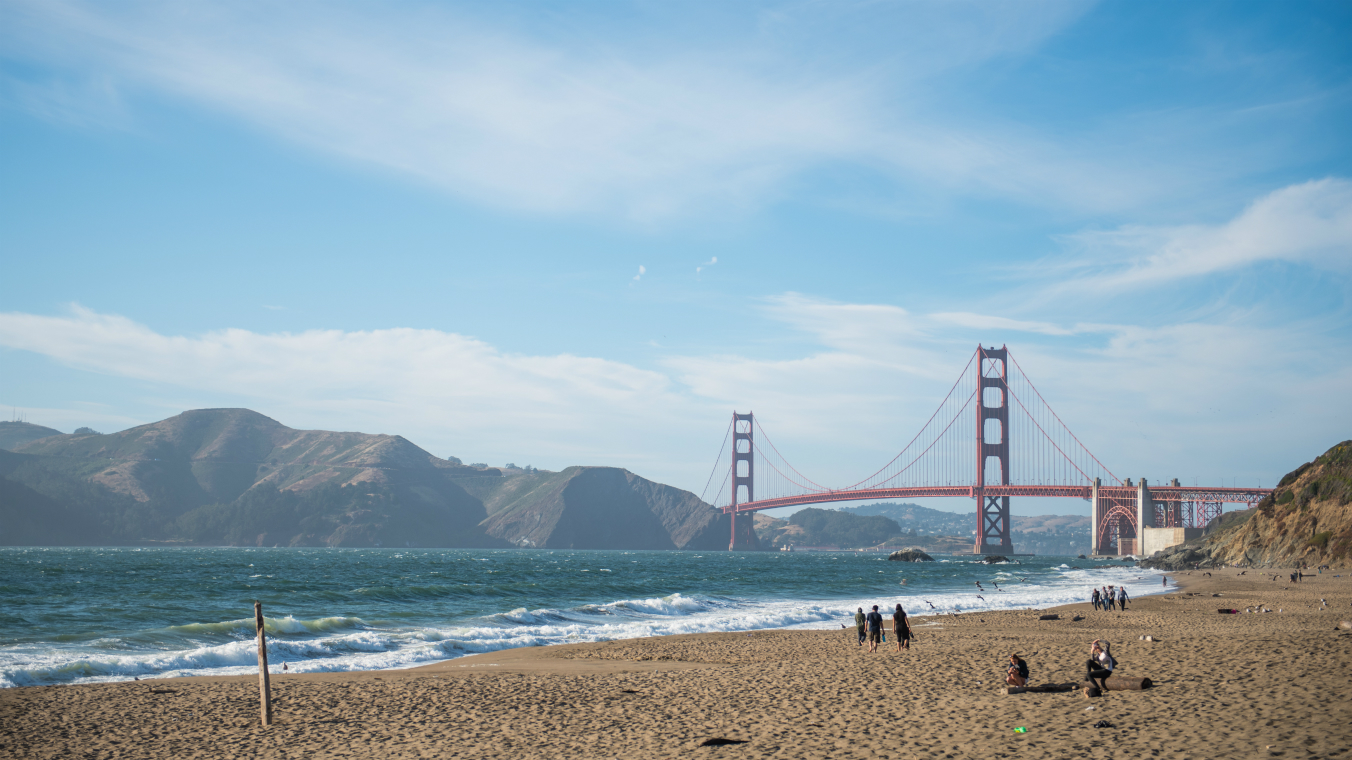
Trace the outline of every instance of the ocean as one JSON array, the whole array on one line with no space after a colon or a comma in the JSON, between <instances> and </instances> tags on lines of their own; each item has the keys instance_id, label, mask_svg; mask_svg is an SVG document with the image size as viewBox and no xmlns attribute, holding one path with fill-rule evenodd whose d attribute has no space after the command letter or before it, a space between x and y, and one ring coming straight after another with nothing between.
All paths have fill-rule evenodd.
<instances>
[{"instance_id":1,"label":"ocean","mask_svg":"<svg viewBox=\"0 0 1352 760\"><path fill-rule=\"evenodd\" d=\"M294 672L392 669L509 648L686 633L784 628L840 630L858 607L902 605L912 615L1044 607L1086 600L1093 586L1125 585L1131 597L1161 592L1160 573L1115 562L1057 557L1022 557L1019 564L986 565L972 556L938 556L935 563L896 563L877 553L765 553L535 550L195 548L0 548L0 687L257 672L252 603L263 602L272 665Z\"/></svg>"}]
</instances>

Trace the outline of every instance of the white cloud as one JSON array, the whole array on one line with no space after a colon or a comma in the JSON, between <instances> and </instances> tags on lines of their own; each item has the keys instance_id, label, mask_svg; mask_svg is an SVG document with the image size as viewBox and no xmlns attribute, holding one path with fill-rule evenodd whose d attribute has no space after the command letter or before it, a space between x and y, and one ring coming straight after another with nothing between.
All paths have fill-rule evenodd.
<instances>
[{"instance_id":1,"label":"white cloud","mask_svg":"<svg viewBox=\"0 0 1352 760\"><path fill-rule=\"evenodd\" d=\"M695 270L696 274L701 273L703 269L710 267L717 264L718 260L716 256L713 256L709 261L697 266Z\"/></svg>"},{"instance_id":2,"label":"white cloud","mask_svg":"<svg viewBox=\"0 0 1352 760\"><path fill-rule=\"evenodd\" d=\"M1145 288L1174 281L1236 271L1265 262L1302 264L1333 271L1352 272L1352 182L1339 178L1330 178L1283 187L1253 202L1233 219L1220 224L1167 227L1129 226L1106 232L1084 232L1064 238L1083 252L1069 261L1040 263L1035 271L1067 278L1054 289L1063 292L1095 292Z\"/></svg>"},{"instance_id":3,"label":"white cloud","mask_svg":"<svg viewBox=\"0 0 1352 760\"><path fill-rule=\"evenodd\" d=\"M646 268L641 264L638 269L638 273L631 279L636 282L641 280L641 278L646 272Z\"/></svg>"},{"instance_id":4,"label":"white cloud","mask_svg":"<svg viewBox=\"0 0 1352 760\"><path fill-rule=\"evenodd\" d=\"M518 460L518 453L550 468L580 463L626 466L646 476L694 489L702 488L730 409L754 410L783 454L813 480L835 487L853 482L885 463L924 424L990 327L976 314L969 326L876 304L844 304L788 293L764 304L766 314L809 338L816 348L782 359L732 355L666 357L657 371L593 357L514 355L464 335L434 330L402 329L264 334L234 329L193 336L163 335L125 318L76 307L66 316L0 313L0 346L41 354L72 368L159 384L166 404L214 406L244 403L293 426L400 433L430 450L490 461ZM1016 359L1079 438L1120 476L1160 478L1200 476L1205 483L1236 475L1272 478L1345 437L1352 426L1352 361L1329 353L1330 338L1318 324L1262 327L1237 319L1156 328L1100 324L1091 336L1033 332L1034 341L1008 340ZM120 418L106 410L70 410L31 421L63 421L67 427Z\"/></svg>"},{"instance_id":5,"label":"white cloud","mask_svg":"<svg viewBox=\"0 0 1352 760\"><path fill-rule=\"evenodd\" d=\"M0 313L0 345L38 353L74 368L194 390L203 394L238 398L289 411L279 417L360 420L372 431L401 433L414 440L434 440L464 452L481 445L497 446L515 437L518 449L564 461L593 462L616 453L616 443L628 440L639 430L659 426L674 431L687 429L700 404L679 394L665 375L602 359L567 355L533 356L506 354L474 338L433 330L399 329L353 332L329 330L268 334L232 329L188 337L163 335L128 319L76 307L66 316Z\"/></svg>"},{"instance_id":6,"label":"white cloud","mask_svg":"<svg viewBox=\"0 0 1352 760\"><path fill-rule=\"evenodd\" d=\"M480 202L549 213L606 213L649 221L692 209L737 209L775 199L786 190L786 180L822 164L849 164L937 187L1085 205L1116 204L1141 188L1120 166L1105 183L1102 161L1079 159L1056 142L1015 126L964 125L924 113L924 83L944 72L1035 47L1084 11L1074 2L1017 8L985 4L934 7L878 6L821 20L812 6L788 7L756 36L693 46L673 38L654 45L644 29L616 28L604 44L578 34L523 32L521 23L493 23L440 10L385 5L374 13L326 4L247 5L135 3L120 5L53 1L11 3L0 36L10 55L54 65L132 91L153 90L199 103L308 147L408 175ZM792 40L811 28L814 51L841 49L810 66ZM861 54L846 44L886 27L895 33Z\"/></svg>"}]
</instances>

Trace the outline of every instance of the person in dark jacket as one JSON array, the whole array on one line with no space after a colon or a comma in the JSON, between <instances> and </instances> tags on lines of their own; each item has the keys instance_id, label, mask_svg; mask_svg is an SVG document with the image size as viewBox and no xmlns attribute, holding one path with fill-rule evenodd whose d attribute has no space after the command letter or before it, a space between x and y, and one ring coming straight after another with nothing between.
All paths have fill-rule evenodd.
<instances>
[{"instance_id":1,"label":"person in dark jacket","mask_svg":"<svg viewBox=\"0 0 1352 760\"><path fill-rule=\"evenodd\" d=\"M858 643L861 647L864 644L866 635L866 617L862 607L859 607L854 617L858 635Z\"/></svg>"},{"instance_id":2,"label":"person in dark jacket","mask_svg":"<svg viewBox=\"0 0 1352 760\"><path fill-rule=\"evenodd\" d=\"M882 633L883 617L878 611L877 605L874 605L871 612L866 617L868 631L869 653L876 652L878 644L880 643Z\"/></svg>"},{"instance_id":3,"label":"person in dark jacket","mask_svg":"<svg viewBox=\"0 0 1352 760\"><path fill-rule=\"evenodd\" d=\"M1091 597L1091 602L1094 610L1100 610L1101 596L1099 589L1094 588Z\"/></svg>"},{"instance_id":4,"label":"person in dark jacket","mask_svg":"<svg viewBox=\"0 0 1352 760\"><path fill-rule=\"evenodd\" d=\"M911 633L907 615L901 605L897 603L893 617L893 630L897 645L897 651L908 650L911 637Z\"/></svg>"}]
</instances>

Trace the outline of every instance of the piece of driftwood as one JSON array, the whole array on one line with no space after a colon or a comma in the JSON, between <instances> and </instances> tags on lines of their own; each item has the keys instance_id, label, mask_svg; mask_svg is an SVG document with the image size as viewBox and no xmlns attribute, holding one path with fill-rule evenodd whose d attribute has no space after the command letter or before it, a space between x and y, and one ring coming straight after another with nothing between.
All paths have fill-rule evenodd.
<instances>
[{"instance_id":1,"label":"piece of driftwood","mask_svg":"<svg viewBox=\"0 0 1352 760\"><path fill-rule=\"evenodd\" d=\"M1039 616L1039 619L1044 621L1049 620L1059 620L1059 614L1047 614Z\"/></svg>"},{"instance_id":2,"label":"piece of driftwood","mask_svg":"<svg viewBox=\"0 0 1352 760\"><path fill-rule=\"evenodd\" d=\"M1086 698L1095 698L1101 696L1101 690L1096 686L1085 684L1083 688L1083 693Z\"/></svg>"},{"instance_id":3,"label":"piece of driftwood","mask_svg":"<svg viewBox=\"0 0 1352 760\"><path fill-rule=\"evenodd\" d=\"M1108 691L1141 690L1149 689L1153 684L1149 678L1140 677L1111 676L1105 681ZM1084 687L1090 687L1094 685L1090 682L1086 681L1081 684Z\"/></svg>"},{"instance_id":4,"label":"piece of driftwood","mask_svg":"<svg viewBox=\"0 0 1352 760\"><path fill-rule=\"evenodd\" d=\"M256 629L257 633L261 714L262 725L266 727L272 723L272 714L265 634L264 618L260 602L256 601L255 606Z\"/></svg>"},{"instance_id":5,"label":"piece of driftwood","mask_svg":"<svg viewBox=\"0 0 1352 760\"><path fill-rule=\"evenodd\" d=\"M1056 693L1069 692L1079 688L1079 684L1073 683L1060 683L1062 684L1049 683L1021 687L1011 686L1006 687L1006 694L1039 693Z\"/></svg>"}]
</instances>

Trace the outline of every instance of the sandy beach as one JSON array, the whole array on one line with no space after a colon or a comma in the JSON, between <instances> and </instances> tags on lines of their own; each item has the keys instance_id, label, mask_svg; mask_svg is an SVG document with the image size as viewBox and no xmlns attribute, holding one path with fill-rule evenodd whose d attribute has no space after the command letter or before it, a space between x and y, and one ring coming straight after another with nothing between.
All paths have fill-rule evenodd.
<instances>
[{"instance_id":1,"label":"sandy beach","mask_svg":"<svg viewBox=\"0 0 1352 760\"><path fill-rule=\"evenodd\" d=\"M1351 757L1352 753L1352 630L1336 630L1339 620L1352 620L1352 574L1325 573L1292 585L1285 571L1229 570L1177 574L1173 593L1134 600L1126 612L1094 612L1087 603L1045 610L913 618L917 636L910 651L866 653L848 630L702 634L512 650L448 661L410 670L272 676L275 724L260 727L256 677L186 678L104 684L17 688L0 691L0 757L9 758L645 757L776 758L1082 757L1125 758ZM1111 640L1122 675L1150 677L1155 687L1145 691L1114 691L1094 700L1076 692L1005 694L1002 665L1013 651L1030 661L1033 684L1081 681L1090 640ZM1038 620L1047 611L1061 614L1058 621ZM704 747L711 738L739 742ZM1221 607L1242 610L1238 615L1217 614ZM1243 614L1261 605L1275 612Z\"/></svg>"}]
</instances>

